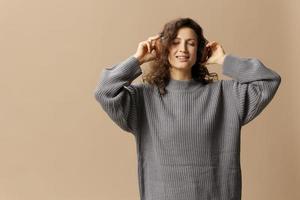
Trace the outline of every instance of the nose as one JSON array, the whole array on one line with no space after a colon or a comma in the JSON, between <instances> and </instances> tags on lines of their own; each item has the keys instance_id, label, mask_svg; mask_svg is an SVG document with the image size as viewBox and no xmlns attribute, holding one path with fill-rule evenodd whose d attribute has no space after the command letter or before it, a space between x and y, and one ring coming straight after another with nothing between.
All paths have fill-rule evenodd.
<instances>
[{"instance_id":1,"label":"nose","mask_svg":"<svg viewBox=\"0 0 300 200\"><path fill-rule=\"evenodd\" d=\"M179 51L182 52L187 52L187 48L184 42L182 43L181 44L179 48Z\"/></svg>"}]
</instances>

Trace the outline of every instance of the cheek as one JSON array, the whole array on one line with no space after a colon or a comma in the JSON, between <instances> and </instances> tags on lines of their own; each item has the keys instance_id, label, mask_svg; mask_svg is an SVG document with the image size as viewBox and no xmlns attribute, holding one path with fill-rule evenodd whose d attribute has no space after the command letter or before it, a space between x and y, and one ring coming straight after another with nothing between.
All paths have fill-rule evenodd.
<instances>
[{"instance_id":1,"label":"cheek","mask_svg":"<svg viewBox=\"0 0 300 200\"><path fill-rule=\"evenodd\" d=\"M175 56L172 56L171 51L168 56L168 59L169 63L172 63L174 59L173 57Z\"/></svg>"},{"instance_id":2,"label":"cheek","mask_svg":"<svg viewBox=\"0 0 300 200\"><path fill-rule=\"evenodd\" d=\"M170 47L169 52L172 56L173 54L174 56L174 54L176 50L177 49L171 48Z\"/></svg>"},{"instance_id":3,"label":"cheek","mask_svg":"<svg viewBox=\"0 0 300 200\"><path fill-rule=\"evenodd\" d=\"M175 57L176 52L175 51L174 49L170 49L169 51L168 58L170 59L174 59Z\"/></svg>"},{"instance_id":4,"label":"cheek","mask_svg":"<svg viewBox=\"0 0 300 200\"><path fill-rule=\"evenodd\" d=\"M192 51L193 57L197 57L197 48L193 48Z\"/></svg>"}]
</instances>

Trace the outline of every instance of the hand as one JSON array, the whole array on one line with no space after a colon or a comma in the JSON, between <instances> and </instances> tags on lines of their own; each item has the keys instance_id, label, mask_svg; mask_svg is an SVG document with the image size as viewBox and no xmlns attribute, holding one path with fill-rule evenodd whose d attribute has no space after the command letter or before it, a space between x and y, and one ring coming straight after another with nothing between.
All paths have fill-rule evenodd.
<instances>
[{"instance_id":1,"label":"hand","mask_svg":"<svg viewBox=\"0 0 300 200\"><path fill-rule=\"evenodd\" d=\"M211 56L208 59L204 64L206 65L213 64L218 64L222 65L224 61L224 59L226 55L224 50L221 45L217 42L215 41L211 41L213 42L209 42L206 46L206 48L210 48L211 52Z\"/></svg>"},{"instance_id":2,"label":"hand","mask_svg":"<svg viewBox=\"0 0 300 200\"><path fill-rule=\"evenodd\" d=\"M161 49L160 36L159 34L151 37L150 37L146 40L139 43L136 53L134 55L140 62L140 64L142 64L146 62L151 61L157 58L159 55Z\"/></svg>"}]
</instances>

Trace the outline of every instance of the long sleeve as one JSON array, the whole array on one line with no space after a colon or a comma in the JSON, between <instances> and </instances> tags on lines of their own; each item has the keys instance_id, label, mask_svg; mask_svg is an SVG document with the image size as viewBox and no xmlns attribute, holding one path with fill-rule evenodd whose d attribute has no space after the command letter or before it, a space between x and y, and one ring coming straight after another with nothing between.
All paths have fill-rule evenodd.
<instances>
[{"instance_id":1,"label":"long sleeve","mask_svg":"<svg viewBox=\"0 0 300 200\"><path fill-rule=\"evenodd\" d=\"M231 86L232 96L234 102L240 118L241 125L245 125L259 115L262 111L273 98L281 82L281 78L279 74L272 70L266 67L259 59L255 58L241 58L230 54L225 57L223 65L223 74L233 78Z\"/></svg>"},{"instance_id":2,"label":"long sleeve","mask_svg":"<svg viewBox=\"0 0 300 200\"><path fill-rule=\"evenodd\" d=\"M137 130L138 123L139 101L139 92L138 88L136 84L131 84L132 81L142 73L138 59L133 56L128 57L128 58L117 64L112 65L111 68L107 67L103 70L101 74L100 79L94 91L94 95L97 101L99 102L103 109L108 115L119 127L128 132L135 134Z\"/></svg>"}]
</instances>

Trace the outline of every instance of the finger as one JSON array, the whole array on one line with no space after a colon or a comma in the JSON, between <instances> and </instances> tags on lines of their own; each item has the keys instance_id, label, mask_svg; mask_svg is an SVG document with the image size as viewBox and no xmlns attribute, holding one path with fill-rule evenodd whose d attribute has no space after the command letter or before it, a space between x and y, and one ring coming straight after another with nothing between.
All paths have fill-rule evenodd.
<instances>
[{"instance_id":1,"label":"finger","mask_svg":"<svg viewBox=\"0 0 300 200\"><path fill-rule=\"evenodd\" d=\"M155 40L153 45L153 40L152 39L148 39L147 41L150 45L151 50L152 48L155 44Z\"/></svg>"},{"instance_id":2,"label":"finger","mask_svg":"<svg viewBox=\"0 0 300 200\"><path fill-rule=\"evenodd\" d=\"M219 43L215 41L210 45L213 46L217 46L218 44Z\"/></svg>"},{"instance_id":3,"label":"finger","mask_svg":"<svg viewBox=\"0 0 300 200\"><path fill-rule=\"evenodd\" d=\"M210 47L213 42L212 40L210 43L209 41L206 45L206 47Z\"/></svg>"},{"instance_id":4,"label":"finger","mask_svg":"<svg viewBox=\"0 0 300 200\"><path fill-rule=\"evenodd\" d=\"M151 44L148 40L147 43L146 42L147 45L148 51L150 54L151 50Z\"/></svg>"},{"instance_id":5,"label":"finger","mask_svg":"<svg viewBox=\"0 0 300 200\"><path fill-rule=\"evenodd\" d=\"M154 41L155 44L157 40L161 38L160 37L159 35L155 35L157 36L149 37L148 40L149 41L152 43Z\"/></svg>"},{"instance_id":6,"label":"finger","mask_svg":"<svg viewBox=\"0 0 300 200\"><path fill-rule=\"evenodd\" d=\"M152 40L148 43L150 43L151 50L155 45L156 41Z\"/></svg>"},{"instance_id":7,"label":"finger","mask_svg":"<svg viewBox=\"0 0 300 200\"><path fill-rule=\"evenodd\" d=\"M160 38L160 34L157 34L157 35L149 37L148 39L152 40Z\"/></svg>"},{"instance_id":8,"label":"finger","mask_svg":"<svg viewBox=\"0 0 300 200\"><path fill-rule=\"evenodd\" d=\"M206 47L208 47L212 49L216 49L216 48L218 45L218 43L214 41L215 42L213 42Z\"/></svg>"},{"instance_id":9,"label":"finger","mask_svg":"<svg viewBox=\"0 0 300 200\"><path fill-rule=\"evenodd\" d=\"M157 48L157 40L153 40L155 41L152 41L151 46L152 49L156 50Z\"/></svg>"},{"instance_id":10,"label":"finger","mask_svg":"<svg viewBox=\"0 0 300 200\"><path fill-rule=\"evenodd\" d=\"M216 41L214 41L213 45L217 45L220 44Z\"/></svg>"},{"instance_id":11,"label":"finger","mask_svg":"<svg viewBox=\"0 0 300 200\"><path fill-rule=\"evenodd\" d=\"M149 42L148 41L149 47L149 53L151 53L151 52L154 48L153 49L154 44L153 46L153 41Z\"/></svg>"},{"instance_id":12,"label":"finger","mask_svg":"<svg viewBox=\"0 0 300 200\"><path fill-rule=\"evenodd\" d=\"M212 41L208 43L207 46L212 46L216 44L218 42L214 41Z\"/></svg>"}]
</instances>

